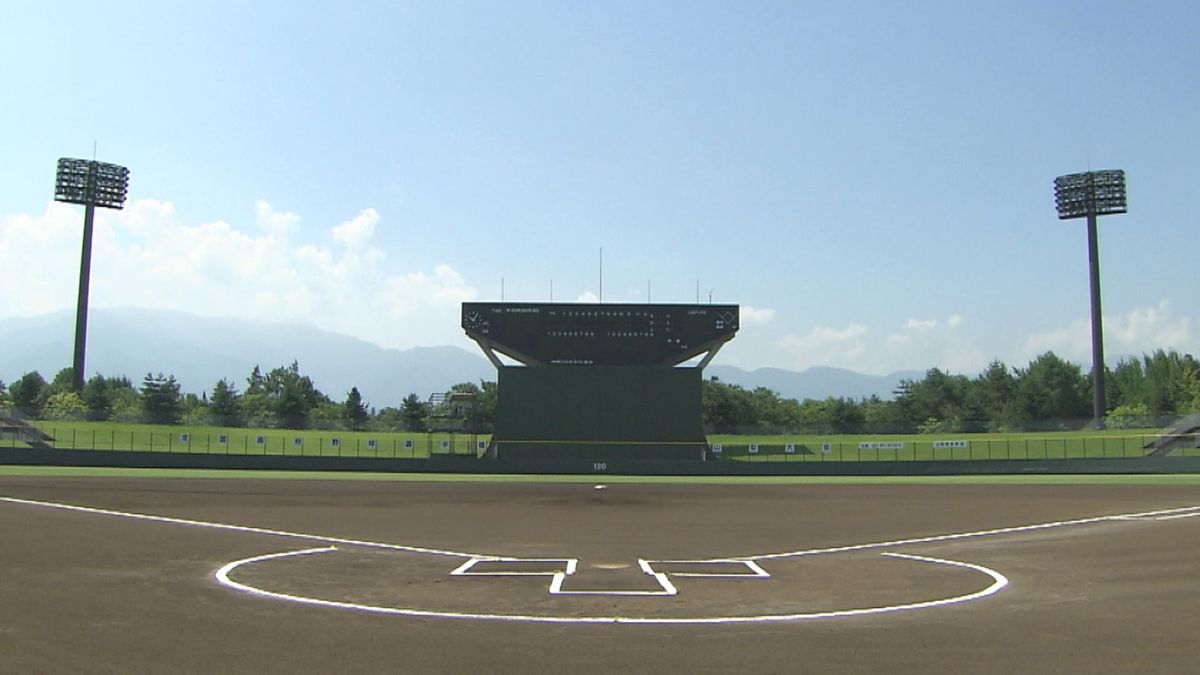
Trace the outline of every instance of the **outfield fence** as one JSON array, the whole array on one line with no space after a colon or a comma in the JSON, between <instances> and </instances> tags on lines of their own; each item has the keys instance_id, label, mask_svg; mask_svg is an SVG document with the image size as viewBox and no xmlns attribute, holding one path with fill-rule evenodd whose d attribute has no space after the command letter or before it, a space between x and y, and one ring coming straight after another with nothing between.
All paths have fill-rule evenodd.
<instances>
[{"instance_id":1,"label":"outfield fence","mask_svg":"<svg viewBox=\"0 0 1200 675\"><path fill-rule=\"evenodd\" d=\"M897 462L1070 459L1127 459L1147 457L1158 433L1051 436L985 437L942 439L936 437L893 441L848 441L833 439L827 441L762 443L739 441L715 441L711 444L712 458L725 461L776 462ZM1200 456L1200 448L1176 449L1170 456Z\"/></svg>"},{"instance_id":2,"label":"outfield fence","mask_svg":"<svg viewBox=\"0 0 1200 675\"><path fill-rule=\"evenodd\" d=\"M120 429L91 429L70 425L38 424L37 428L50 438L43 445L54 449L68 450L123 451L190 454L295 456L407 459L446 456L476 457L486 451L488 436L445 432L423 433L388 433L272 430L268 432L231 430L194 432L183 429L130 428ZM32 447L20 434L9 433L0 435L0 448Z\"/></svg>"},{"instance_id":3,"label":"outfield fence","mask_svg":"<svg viewBox=\"0 0 1200 675\"><path fill-rule=\"evenodd\" d=\"M196 429L142 425L106 428L84 423L36 422L35 427L44 439L34 443L19 433L0 431L0 449L46 447L61 450L123 451L190 454L407 459L484 456L491 438L487 435L451 432L393 432L292 430ZM723 462L900 462L1089 459L1127 459L1147 457L1158 432L1144 431L1137 433L1120 432L1047 434L928 436L896 438L760 439L732 436L710 436L708 459ZM1200 457L1200 448L1181 448L1171 453L1171 457ZM636 455L636 443L630 443L632 454Z\"/></svg>"}]
</instances>

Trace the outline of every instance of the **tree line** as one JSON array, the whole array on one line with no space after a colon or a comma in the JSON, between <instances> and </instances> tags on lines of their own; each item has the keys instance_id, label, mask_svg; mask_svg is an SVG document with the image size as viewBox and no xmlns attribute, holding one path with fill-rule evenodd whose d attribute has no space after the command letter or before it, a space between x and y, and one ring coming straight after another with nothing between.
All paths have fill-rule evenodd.
<instances>
[{"instance_id":1,"label":"tree line","mask_svg":"<svg viewBox=\"0 0 1200 675\"><path fill-rule=\"evenodd\" d=\"M1048 351L1020 369L995 361L976 377L950 374L937 368L928 370L922 379L902 379L890 401L874 397L858 399L832 397L821 400L785 399L767 388L747 389L712 379L705 382L701 398L707 430L714 433L917 433L1028 431L1079 429L1092 422L1093 388L1091 374ZM1122 359L1114 369L1106 369L1107 425L1114 428L1159 427L1180 416L1200 412L1200 362L1190 355L1160 350L1152 354Z\"/></svg>"},{"instance_id":2,"label":"tree line","mask_svg":"<svg viewBox=\"0 0 1200 675\"><path fill-rule=\"evenodd\" d=\"M397 407L369 408L356 386L351 388L342 401L336 401L318 389L310 377L301 373L298 361L264 372L256 365L242 387L224 378L202 394L183 393L174 375L147 373L137 387L129 378L97 375L87 380L81 392L74 391L71 367L60 370L49 383L36 370L25 374L9 386L0 380L0 405L11 405L29 417L45 420L81 420L207 426L302 429L306 428L395 431L426 431L437 425L444 429L482 430L489 422L473 409L495 398L495 384L459 383L451 390L464 395L473 405L433 405L412 392Z\"/></svg>"},{"instance_id":3,"label":"tree line","mask_svg":"<svg viewBox=\"0 0 1200 675\"><path fill-rule=\"evenodd\" d=\"M0 380L0 405L13 405L29 417L47 420L102 420L202 426L355 429L387 431L441 431L490 432L494 421L498 387L493 381L457 383L438 401L425 401L412 392L395 407L369 408L355 386L338 402L320 391L295 361L264 373L257 365L241 387L225 378L200 395L182 393L174 375L147 373L137 387L126 377L93 376L79 393L72 389L72 369L64 368L49 382L33 370L7 386ZM1092 413L1092 378L1078 366L1047 352L1020 369L995 361L976 377L950 374L934 367L920 379L901 380L892 399L864 398L788 399L763 386L751 390L713 378L703 381L701 403L704 423L710 433L927 433L1073 429L1089 425ZM1106 374L1108 398L1107 422L1110 427L1161 427L1167 419L1200 411L1200 362L1190 355L1160 350L1140 358L1125 358Z\"/></svg>"}]
</instances>

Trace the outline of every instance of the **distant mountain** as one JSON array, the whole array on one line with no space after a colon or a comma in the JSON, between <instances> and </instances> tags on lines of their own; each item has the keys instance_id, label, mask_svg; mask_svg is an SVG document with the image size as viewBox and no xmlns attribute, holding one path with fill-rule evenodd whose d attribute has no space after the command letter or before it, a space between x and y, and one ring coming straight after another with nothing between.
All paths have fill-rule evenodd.
<instances>
[{"instance_id":1,"label":"distant mountain","mask_svg":"<svg viewBox=\"0 0 1200 675\"><path fill-rule=\"evenodd\" d=\"M210 392L218 380L225 378L244 391L247 377L256 364L265 372L298 360L302 374L310 376L318 388L336 401L343 401L350 388L356 386L370 406L398 406L404 397L413 392L423 399L456 383L497 379L493 366L481 355L453 346L418 348L406 350L386 349L359 339L326 331L301 323L278 323L198 316L180 312L129 308L91 310L89 317L87 374L126 375L137 385L148 372L175 375L185 393ZM704 375L749 388L768 387L786 398L867 397L875 395L888 400L901 379L922 377L915 371L873 377L838 368L817 367L797 372L768 367L750 371L726 365L710 365ZM66 311L33 317L0 319L0 379L9 384L31 369L39 372L48 380L71 362L73 352L74 312Z\"/></svg>"},{"instance_id":2,"label":"distant mountain","mask_svg":"<svg viewBox=\"0 0 1200 675\"><path fill-rule=\"evenodd\" d=\"M883 376L867 375L844 369L829 367L814 367L798 372L775 368L762 368L750 371L727 365L711 365L706 369L705 377L717 377L723 382L739 385L749 389L765 387L779 393L782 397L799 400L812 399L822 400L830 396L844 398L857 399L877 396L884 400L892 400L898 385L902 379L923 379L924 373L916 371L899 371Z\"/></svg>"},{"instance_id":3,"label":"distant mountain","mask_svg":"<svg viewBox=\"0 0 1200 675\"><path fill-rule=\"evenodd\" d=\"M357 386L367 404L377 407L396 406L411 392L423 398L463 381L495 380L495 370L484 357L453 346L400 350L383 348L356 338L321 330L306 324L260 322L236 319L203 317L172 311L123 308L92 310L89 315L86 372L89 377L97 373L128 376L137 386L148 372L175 375L185 393L210 392L219 379L226 378L244 391L247 377L257 364L264 372L299 361L301 373L311 377L316 387L336 401L344 400L351 387ZM10 383L28 371L37 370L48 380L72 362L75 313L67 311L34 317L0 319L0 379Z\"/></svg>"}]
</instances>

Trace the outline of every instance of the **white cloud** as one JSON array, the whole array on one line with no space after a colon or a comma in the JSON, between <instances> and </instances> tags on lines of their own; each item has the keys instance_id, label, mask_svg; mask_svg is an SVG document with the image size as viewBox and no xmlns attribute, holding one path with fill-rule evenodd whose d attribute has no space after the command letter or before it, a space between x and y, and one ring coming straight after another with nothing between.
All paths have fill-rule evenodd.
<instances>
[{"instance_id":1,"label":"white cloud","mask_svg":"<svg viewBox=\"0 0 1200 675\"><path fill-rule=\"evenodd\" d=\"M1160 349L1173 349L1186 353L1200 352L1200 341L1192 332L1192 322L1186 317L1176 317L1170 300L1162 300L1154 307L1137 307L1120 316L1103 316L1105 347L1106 361L1124 354L1136 356ZM1026 339L1019 349L1020 362L1025 363L1048 351L1053 351L1062 358L1079 363L1091 363L1091 319L1081 319L1046 332L1033 335Z\"/></svg>"},{"instance_id":2,"label":"white cloud","mask_svg":"<svg viewBox=\"0 0 1200 675\"><path fill-rule=\"evenodd\" d=\"M1173 308L1170 300L1163 300L1155 307L1139 307L1114 320L1105 317L1106 336L1111 335L1117 345L1123 346L1127 351L1150 352L1160 348L1165 349L1192 350L1195 342L1191 332L1191 323L1187 317L1177 318L1173 317Z\"/></svg>"},{"instance_id":3,"label":"white cloud","mask_svg":"<svg viewBox=\"0 0 1200 675\"><path fill-rule=\"evenodd\" d=\"M599 301L598 297L592 291L587 291L576 298L575 303L598 303Z\"/></svg>"},{"instance_id":4,"label":"white cloud","mask_svg":"<svg viewBox=\"0 0 1200 675\"><path fill-rule=\"evenodd\" d=\"M191 225L183 223L171 203L142 198L121 211L97 212L93 250L91 306L126 306L173 309L207 315L302 321L392 347L445 344L462 340L457 318L459 302L476 298L477 292L454 269L442 264L430 270L395 271L385 264L387 256L372 240L381 216L371 208L327 230L336 247L291 241L300 234L300 216L275 210L265 201L254 204L254 226L247 231L223 221ZM37 314L74 307L77 289L76 263L79 258L81 212L76 208L50 201L44 214L6 217L0 227L0 301L0 316Z\"/></svg>"},{"instance_id":5,"label":"white cloud","mask_svg":"<svg viewBox=\"0 0 1200 675\"><path fill-rule=\"evenodd\" d=\"M807 336L786 336L781 341L784 346L798 348L808 348L842 344L855 341L868 332L865 325L852 323L842 330L824 326L814 327Z\"/></svg>"},{"instance_id":6,"label":"white cloud","mask_svg":"<svg viewBox=\"0 0 1200 675\"><path fill-rule=\"evenodd\" d=\"M890 334L884 339L883 354L889 363L900 364L902 368L921 370L935 367L952 372L972 374L981 370L985 365L986 356L973 339L961 333L960 328L964 323L960 314L954 314L944 319L909 319L901 330Z\"/></svg>"},{"instance_id":7,"label":"white cloud","mask_svg":"<svg viewBox=\"0 0 1200 675\"><path fill-rule=\"evenodd\" d=\"M287 212L276 212L271 205L265 201L259 200L255 204L256 223L260 228L284 239L299 228L300 218L297 214Z\"/></svg>"},{"instance_id":8,"label":"white cloud","mask_svg":"<svg viewBox=\"0 0 1200 675\"><path fill-rule=\"evenodd\" d=\"M865 325L852 323L841 329L824 326L815 327L806 336L788 335L779 340L779 344L788 354L788 362L785 366L801 370L818 365L854 368L860 363L866 348L865 337L869 331Z\"/></svg>"},{"instance_id":9,"label":"white cloud","mask_svg":"<svg viewBox=\"0 0 1200 675\"><path fill-rule=\"evenodd\" d=\"M373 235L379 219L378 213L373 209L366 209L355 218L340 224L332 229L333 239L351 249L355 249L367 244Z\"/></svg>"},{"instance_id":10,"label":"white cloud","mask_svg":"<svg viewBox=\"0 0 1200 675\"><path fill-rule=\"evenodd\" d=\"M775 310L770 308L757 308L747 305L740 306L740 320L743 325L762 325L771 322L775 316Z\"/></svg>"},{"instance_id":11,"label":"white cloud","mask_svg":"<svg viewBox=\"0 0 1200 675\"><path fill-rule=\"evenodd\" d=\"M974 340L961 334L962 317L956 314L944 319L909 319L897 330L882 336L876 336L864 324L850 323L844 328L818 327L805 336L787 336L780 341L780 346L788 352L788 367L801 369L817 365L843 367L866 373L884 374L904 369L919 370L936 367L953 372L974 373L986 366L986 357Z\"/></svg>"}]
</instances>

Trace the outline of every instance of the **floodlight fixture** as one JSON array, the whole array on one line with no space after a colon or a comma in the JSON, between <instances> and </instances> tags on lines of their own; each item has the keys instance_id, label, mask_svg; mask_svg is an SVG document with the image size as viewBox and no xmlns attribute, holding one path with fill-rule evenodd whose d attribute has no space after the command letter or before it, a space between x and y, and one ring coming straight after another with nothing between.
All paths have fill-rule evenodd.
<instances>
[{"instance_id":1,"label":"floodlight fixture","mask_svg":"<svg viewBox=\"0 0 1200 675\"><path fill-rule=\"evenodd\" d=\"M1065 175L1055 179L1055 197L1059 218L1064 220L1096 215L1122 214L1127 212L1124 170L1103 170Z\"/></svg>"},{"instance_id":2,"label":"floodlight fixture","mask_svg":"<svg viewBox=\"0 0 1200 675\"><path fill-rule=\"evenodd\" d=\"M1125 175L1123 170L1099 170L1060 176L1055 179L1055 199L1059 219L1064 220L1087 217L1088 227L1089 275L1090 284L1093 364L1093 424L1098 430L1105 427L1104 417L1106 405L1102 322L1097 225L1097 217L1101 215L1122 214L1127 212Z\"/></svg>"},{"instance_id":3,"label":"floodlight fixture","mask_svg":"<svg viewBox=\"0 0 1200 675\"><path fill-rule=\"evenodd\" d=\"M58 167L55 194L56 201L118 209L122 208L127 194L129 170L125 167L114 164L87 160L63 158L58 161Z\"/></svg>"},{"instance_id":4,"label":"floodlight fixture","mask_svg":"<svg viewBox=\"0 0 1200 675\"><path fill-rule=\"evenodd\" d=\"M55 201L85 205L85 212L75 336L73 367L73 386L76 391L82 391L84 383L84 367L93 224L95 207L122 209L127 195L129 170L123 166L91 160L60 158L58 162L55 195Z\"/></svg>"}]
</instances>

